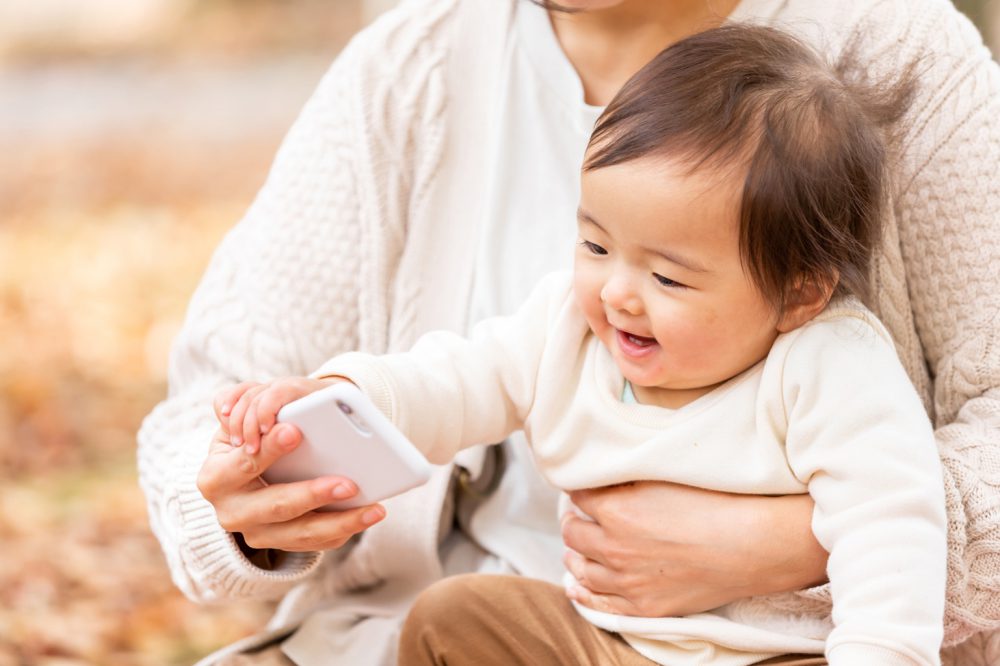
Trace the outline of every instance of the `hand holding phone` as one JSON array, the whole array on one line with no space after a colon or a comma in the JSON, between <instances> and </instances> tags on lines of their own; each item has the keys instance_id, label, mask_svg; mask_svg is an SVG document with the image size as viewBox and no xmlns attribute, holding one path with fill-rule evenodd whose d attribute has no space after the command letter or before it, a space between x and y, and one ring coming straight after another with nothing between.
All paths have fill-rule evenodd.
<instances>
[{"instance_id":1,"label":"hand holding phone","mask_svg":"<svg viewBox=\"0 0 1000 666\"><path fill-rule=\"evenodd\" d=\"M341 476L353 480L360 492L350 499L325 505L321 510L337 511L371 504L399 494L424 483L430 478L431 466L419 451L378 409L355 385L345 381L337 383L287 404L278 413L276 421L296 425L303 435L303 441L296 449L275 461L262 475L265 481L272 483L292 482L330 475Z\"/></svg>"}]
</instances>

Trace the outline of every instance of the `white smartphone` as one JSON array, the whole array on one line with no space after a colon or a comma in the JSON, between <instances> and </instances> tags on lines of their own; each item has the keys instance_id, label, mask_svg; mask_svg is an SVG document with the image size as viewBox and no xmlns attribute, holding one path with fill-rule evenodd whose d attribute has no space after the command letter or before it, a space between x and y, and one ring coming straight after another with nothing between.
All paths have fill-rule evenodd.
<instances>
[{"instance_id":1,"label":"white smartphone","mask_svg":"<svg viewBox=\"0 0 1000 666\"><path fill-rule=\"evenodd\" d=\"M329 475L343 476L355 482L360 492L351 499L330 503L319 510L338 511L370 504L383 500L425 483L431 476L431 466L419 451L378 409L365 394L349 382L339 382L285 405L276 416L278 422L295 424L303 434L303 441L295 450L275 461L261 476L269 483L293 482Z\"/></svg>"}]
</instances>

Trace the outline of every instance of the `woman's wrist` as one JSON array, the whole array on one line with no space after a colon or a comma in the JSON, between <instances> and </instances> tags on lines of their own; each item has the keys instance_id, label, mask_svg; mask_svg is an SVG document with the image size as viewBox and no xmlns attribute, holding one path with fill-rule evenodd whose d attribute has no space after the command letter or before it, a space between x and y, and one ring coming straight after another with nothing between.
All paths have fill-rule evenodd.
<instances>
[{"instance_id":1,"label":"woman's wrist","mask_svg":"<svg viewBox=\"0 0 1000 666\"><path fill-rule=\"evenodd\" d=\"M801 590L827 583L826 567L829 555L816 539L811 527L815 504L810 496L804 494L773 497L760 497L754 508L753 525L748 532L753 561L748 563L748 573L752 574L751 589L753 595L757 595Z\"/></svg>"},{"instance_id":2,"label":"woman's wrist","mask_svg":"<svg viewBox=\"0 0 1000 666\"><path fill-rule=\"evenodd\" d=\"M277 569L283 561L286 554L285 551L270 548L260 549L249 546L241 532L231 532L234 540L240 550L249 561L259 568L269 571Z\"/></svg>"}]
</instances>

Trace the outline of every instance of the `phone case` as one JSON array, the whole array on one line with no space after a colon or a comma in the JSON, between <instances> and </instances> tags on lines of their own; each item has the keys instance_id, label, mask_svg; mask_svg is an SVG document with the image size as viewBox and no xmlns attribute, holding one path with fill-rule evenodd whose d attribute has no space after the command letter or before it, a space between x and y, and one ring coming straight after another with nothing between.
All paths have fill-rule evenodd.
<instances>
[{"instance_id":1,"label":"phone case","mask_svg":"<svg viewBox=\"0 0 1000 666\"><path fill-rule=\"evenodd\" d=\"M354 481L359 489L358 495L347 500L334 502L320 509L331 511L348 509L384 500L424 483L430 478L431 466L419 451L378 409L356 386L348 382L340 382L285 405L278 413L276 421L295 424L303 434L303 441L298 448L274 462L262 476L269 483L293 482L329 475L343 476Z\"/></svg>"}]
</instances>

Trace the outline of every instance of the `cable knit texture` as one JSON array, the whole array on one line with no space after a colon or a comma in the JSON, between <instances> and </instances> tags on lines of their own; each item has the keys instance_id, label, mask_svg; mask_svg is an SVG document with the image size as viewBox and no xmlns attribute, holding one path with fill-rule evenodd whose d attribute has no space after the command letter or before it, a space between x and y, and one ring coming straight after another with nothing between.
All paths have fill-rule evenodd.
<instances>
[{"instance_id":1,"label":"cable knit texture","mask_svg":"<svg viewBox=\"0 0 1000 666\"><path fill-rule=\"evenodd\" d=\"M403 497L386 522L368 533L352 551L324 558L316 554L292 555L272 572L253 567L217 522L213 508L199 494L194 482L214 428L209 399L220 386L243 379L307 373L335 354L355 348L378 352L413 339L422 296L407 266L434 266L433 244L407 242L408 229L428 228L457 211L436 209L430 194L444 182L458 182L465 174L449 173L442 157L450 95L463 95L463 83L446 75L446 62L460 57L454 22L457 6L478 0L410 0L356 37L335 62L286 138L266 183L246 215L221 244L195 294L170 361L170 395L146 419L139 434L139 469L154 531L162 544L175 582L188 596L202 601L280 597L294 587L275 622L299 620L330 591L382 581L413 592L428 582L405 567L436 543L438 521L415 521ZM944 0L860 0L839 3L789 0L762 19L809 36L822 27L819 48L835 52L858 27L867 31L862 54L877 75L919 57L922 71L920 92L909 116L883 248L874 268L878 297L873 306L897 342L901 359L934 419L944 468L949 524L949 573L945 644L965 643L944 651L944 664L968 666L1000 664L1000 637L986 632L1000 627L1000 338L1000 72L973 27ZM412 496L426 514L443 502L441 485L432 494ZM822 587L796 596L804 606L828 603L828 592ZM753 15L755 2L746 0L739 14ZM471 137L467 150L484 149ZM421 576L440 574L428 564ZM499 13L505 2L488 0Z\"/></svg>"},{"instance_id":2,"label":"cable knit texture","mask_svg":"<svg viewBox=\"0 0 1000 666\"><path fill-rule=\"evenodd\" d=\"M284 140L265 185L241 222L222 241L191 301L182 331L172 349L169 374L170 394L145 420L139 434L139 478L148 500L152 528L163 544L175 583L190 597L204 601L248 597L277 598L318 565L319 554L290 555L275 572L253 567L216 520L213 507L203 499L194 484L215 426L210 399L219 388L244 378L265 379L308 372L336 353L357 348L384 349L389 270L402 243L405 214L413 179L433 177L433 152L415 144L442 122L440 94L435 97L431 77L444 52L443 38L433 36L434 25L449 8L447 3L436 3L436 13L392 17L350 43L327 74ZM404 167L417 159L417 177ZM386 51L387 42L398 46Z\"/></svg>"}]
</instances>

